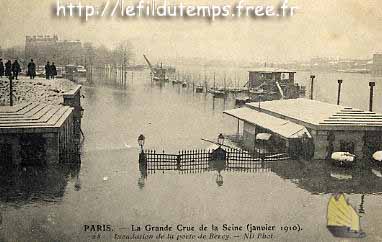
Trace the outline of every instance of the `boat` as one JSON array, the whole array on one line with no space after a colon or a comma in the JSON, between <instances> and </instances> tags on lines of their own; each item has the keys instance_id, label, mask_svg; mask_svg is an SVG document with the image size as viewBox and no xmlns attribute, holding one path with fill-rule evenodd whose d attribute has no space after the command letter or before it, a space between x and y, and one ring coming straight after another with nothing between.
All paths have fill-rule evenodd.
<instances>
[{"instance_id":1,"label":"boat","mask_svg":"<svg viewBox=\"0 0 382 242\"><path fill-rule=\"evenodd\" d=\"M287 70L275 68L269 68L266 67L250 71L249 72L249 81L243 86L248 88L248 94L253 101L259 100L263 101L267 100L294 99L305 96L305 92L306 90L304 86L300 86L299 84L295 82L295 76L296 72L291 70Z\"/></svg>"},{"instance_id":2,"label":"boat","mask_svg":"<svg viewBox=\"0 0 382 242\"><path fill-rule=\"evenodd\" d=\"M177 74L173 80L172 79L172 83L173 85L177 84L181 84L183 82L180 80L180 76L178 72Z\"/></svg>"},{"instance_id":3,"label":"boat","mask_svg":"<svg viewBox=\"0 0 382 242\"><path fill-rule=\"evenodd\" d=\"M204 89L205 88L201 85L199 85L195 87L195 92L198 93L203 93Z\"/></svg>"},{"instance_id":4,"label":"boat","mask_svg":"<svg viewBox=\"0 0 382 242\"><path fill-rule=\"evenodd\" d=\"M228 87L225 89L229 92L234 93L239 93L248 91L248 89L246 88L232 87Z\"/></svg>"},{"instance_id":5,"label":"boat","mask_svg":"<svg viewBox=\"0 0 382 242\"><path fill-rule=\"evenodd\" d=\"M218 89L214 88L210 88L207 92L212 94L214 98L222 98L226 97L227 93Z\"/></svg>"},{"instance_id":6,"label":"boat","mask_svg":"<svg viewBox=\"0 0 382 242\"><path fill-rule=\"evenodd\" d=\"M153 75L152 80L156 81L167 82L169 81L169 79L166 75L166 70L167 69L163 68L162 62L160 66L161 67L153 67L151 63L145 55L143 55L151 71L151 75Z\"/></svg>"},{"instance_id":7,"label":"boat","mask_svg":"<svg viewBox=\"0 0 382 242\"><path fill-rule=\"evenodd\" d=\"M240 106L244 105L252 100L248 97L237 97L235 100L235 105Z\"/></svg>"},{"instance_id":8,"label":"boat","mask_svg":"<svg viewBox=\"0 0 382 242\"><path fill-rule=\"evenodd\" d=\"M179 75L177 78L172 80L172 84L174 85L176 84L180 84L183 82L179 79Z\"/></svg>"},{"instance_id":9,"label":"boat","mask_svg":"<svg viewBox=\"0 0 382 242\"><path fill-rule=\"evenodd\" d=\"M227 93L220 88L220 89L216 87L216 76L214 72L213 83L213 87L209 89L208 90L207 92L213 95L214 98L224 98L226 97Z\"/></svg>"},{"instance_id":10,"label":"boat","mask_svg":"<svg viewBox=\"0 0 382 242\"><path fill-rule=\"evenodd\" d=\"M153 79L155 81L161 81L168 82L169 80L169 78L167 77L162 77L154 76Z\"/></svg>"},{"instance_id":11,"label":"boat","mask_svg":"<svg viewBox=\"0 0 382 242\"><path fill-rule=\"evenodd\" d=\"M356 156L348 152L334 152L333 154L332 152L331 158L332 160L335 165L344 166L352 166L356 159Z\"/></svg>"},{"instance_id":12,"label":"boat","mask_svg":"<svg viewBox=\"0 0 382 242\"><path fill-rule=\"evenodd\" d=\"M333 195L329 200L327 211L327 229L331 232L333 236L343 238L362 238L367 235L361 230L360 225L360 218L354 208L350 205L346 199L344 194L340 193L342 194Z\"/></svg>"}]
</instances>

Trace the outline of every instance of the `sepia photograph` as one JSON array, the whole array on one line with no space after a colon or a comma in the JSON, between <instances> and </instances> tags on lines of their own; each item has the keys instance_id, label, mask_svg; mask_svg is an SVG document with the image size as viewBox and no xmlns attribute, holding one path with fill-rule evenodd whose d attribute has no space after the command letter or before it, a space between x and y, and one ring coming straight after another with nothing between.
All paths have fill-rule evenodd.
<instances>
[{"instance_id":1,"label":"sepia photograph","mask_svg":"<svg viewBox=\"0 0 382 242\"><path fill-rule=\"evenodd\" d=\"M382 241L382 2L377 0L62 0L0 0L0 242L173 241L282 241L305 242Z\"/></svg>"}]
</instances>

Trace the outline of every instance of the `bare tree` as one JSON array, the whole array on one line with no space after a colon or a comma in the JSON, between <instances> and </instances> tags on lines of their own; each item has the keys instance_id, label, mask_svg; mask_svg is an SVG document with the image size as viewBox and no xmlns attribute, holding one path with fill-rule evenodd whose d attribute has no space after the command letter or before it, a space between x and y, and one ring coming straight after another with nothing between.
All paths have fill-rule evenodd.
<instances>
[{"instance_id":1,"label":"bare tree","mask_svg":"<svg viewBox=\"0 0 382 242\"><path fill-rule=\"evenodd\" d=\"M122 78L122 82L126 82L126 73L127 65L131 62L134 57L133 51L133 47L130 41L126 40L121 42L116 46L116 47L113 52L114 62L115 66L120 66L121 68Z\"/></svg>"}]
</instances>

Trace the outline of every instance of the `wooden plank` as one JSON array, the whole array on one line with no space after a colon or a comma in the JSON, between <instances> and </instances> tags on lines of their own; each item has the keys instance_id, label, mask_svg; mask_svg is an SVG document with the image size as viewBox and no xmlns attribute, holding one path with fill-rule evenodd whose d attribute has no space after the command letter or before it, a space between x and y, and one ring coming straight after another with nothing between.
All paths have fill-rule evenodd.
<instances>
[{"instance_id":1,"label":"wooden plank","mask_svg":"<svg viewBox=\"0 0 382 242\"><path fill-rule=\"evenodd\" d=\"M372 120L368 119L358 120L349 120L343 119L345 120L325 120L321 123L342 123L353 124L358 125L356 124L371 123L378 124L378 123L382 124L382 121L380 120Z\"/></svg>"},{"instance_id":2,"label":"wooden plank","mask_svg":"<svg viewBox=\"0 0 382 242\"><path fill-rule=\"evenodd\" d=\"M330 117L329 120L347 120L345 119L353 120L351 119L356 120L362 120L366 119L375 120L382 120L382 116L380 117L375 117L365 116L363 117Z\"/></svg>"},{"instance_id":3,"label":"wooden plank","mask_svg":"<svg viewBox=\"0 0 382 242\"><path fill-rule=\"evenodd\" d=\"M28 103L26 103L18 104L14 106L0 106L0 115L2 114L13 113L18 112L29 106L35 104L30 102Z\"/></svg>"},{"instance_id":4,"label":"wooden plank","mask_svg":"<svg viewBox=\"0 0 382 242\"><path fill-rule=\"evenodd\" d=\"M72 109L68 107L66 109L63 105L63 108L60 108L47 122L29 123L31 122L18 123L10 124L12 125L6 124L0 124L0 129L7 128L33 128L40 127L38 128L53 127L58 127L60 126L58 121L63 121L68 116L69 116L72 111ZM62 118L65 117L64 119Z\"/></svg>"},{"instance_id":5,"label":"wooden plank","mask_svg":"<svg viewBox=\"0 0 382 242\"><path fill-rule=\"evenodd\" d=\"M23 109L22 110L8 113L0 113L0 117L6 117L11 116L9 117L17 116L21 116L25 115L32 110L41 105L40 103L31 103L31 105L29 105Z\"/></svg>"},{"instance_id":6,"label":"wooden plank","mask_svg":"<svg viewBox=\"0 0 382 242\"><path fill-rule=\"evenodd\" d=\"M58 111L61 107L57 106L45 106L45 107L32 117L21 117L4 119L0 119L0 124L15 123L36 123L41 122L41 123L45 122Z\"/></svg>"}]
</instances>

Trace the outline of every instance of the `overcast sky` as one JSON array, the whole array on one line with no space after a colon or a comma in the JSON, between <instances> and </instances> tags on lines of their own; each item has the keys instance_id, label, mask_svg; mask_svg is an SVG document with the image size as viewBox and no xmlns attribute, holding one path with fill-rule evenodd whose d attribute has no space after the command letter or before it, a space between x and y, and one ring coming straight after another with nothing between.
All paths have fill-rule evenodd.
<instances>
[{"instance_id":1,"label":"overcast sky","mask_svg":"<svg viewBox=\"0 0 382 242\"><path fill-rule=\"evenodd\" d=\"M114 46L120 41L127 39L131 40L139 54L144 52L152 56L176 57L174 56L218 58L244 61L255 60L277 61L307 59L313 56L364 57L371 57L373 53L382 51L382 0L290 0L288 4L300 7L296 15L290 18L280 20L270 19L234 19L216 20L212 23L202 19L187 20L181 19L164 20L138 18L134 20L108 19L92 19L86 23L82 23L79 19L59 18L52 15L52 6L57 1L51 0L1 0L0 15L0 46L5 47L16 45L24 45L26 35L34 35L57 34L60 39L78 39L84 42L90 41L98 45L102 44L110 47ZM201 0L193 2L214 4L221 3L234 4L236 1L206 1ZM270 0L254 1L254 3L271 4L279 1ZM81 2L101 5L103 1L94 0ZM246 0L247 5L252 1ZM182 1L188 3L193 1Z\"/></svg>"}]
</instances>

